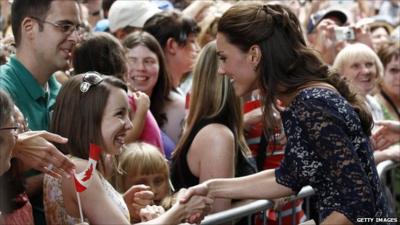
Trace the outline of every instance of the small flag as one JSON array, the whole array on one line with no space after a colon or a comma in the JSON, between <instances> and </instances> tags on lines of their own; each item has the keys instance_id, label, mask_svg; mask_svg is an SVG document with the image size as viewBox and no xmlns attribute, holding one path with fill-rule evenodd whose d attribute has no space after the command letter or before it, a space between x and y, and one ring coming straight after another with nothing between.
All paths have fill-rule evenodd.
<instances>
[{"instance_id":1,"label":"small flag","mask_svg":"<svg viewBox=\"0 0 400 225\"><path fill-rule=\"evenodd\" d=\"M101 148L98 146L94 144L90 144L90 148L89 159L88 164L84 171L78 174L75 174L74 179L75 184L77 192L82 192L86 190L90 184L91 179L96 168L97 162L100 158Z\"/></svg>"}]
</instances>

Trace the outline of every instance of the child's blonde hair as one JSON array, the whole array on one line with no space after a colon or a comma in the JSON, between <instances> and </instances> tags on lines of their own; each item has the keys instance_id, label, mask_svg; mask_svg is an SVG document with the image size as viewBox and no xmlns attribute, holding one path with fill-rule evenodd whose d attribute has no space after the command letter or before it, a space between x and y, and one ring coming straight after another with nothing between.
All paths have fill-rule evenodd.
<instances>
[{"instance_id":1,"label":"child's blonde hair","mask_svg":"<svg viewBox=\"0 0 400 225\"><path fill-rule=\"evenodd\" d=\"M118 160L118 169L122 173L117 173L115 178L115 182L116 188L119 192L125 192L124 187L124 176L130 176L149 175L157 173L161 173L165 174L167 180L169 180L169 166L166 160L157 147L143 142L135 142L127 145L124 151L119 155Z\"/></svg>"}]
</instances>

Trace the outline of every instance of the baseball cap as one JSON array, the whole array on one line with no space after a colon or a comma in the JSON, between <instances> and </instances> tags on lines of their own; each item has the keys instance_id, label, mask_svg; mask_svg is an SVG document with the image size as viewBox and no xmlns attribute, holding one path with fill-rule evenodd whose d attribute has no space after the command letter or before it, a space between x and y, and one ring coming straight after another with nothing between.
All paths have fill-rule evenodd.
<instances>
[{"instance_id":1,"label":"baseball cap","mask_svg":"<svg viewBox=\"0 0 400 225\"><path fill-rule=\"evenodd\" d=\"M327 9L320 10L315 13L311 15L307 26L307 33L310 34L317 26L323 19L332 17L337 18L340 22L341 24L338 25L344 25L347 21L347 16L345 12L343 10L339 9L331 8L329 8Z\"/></svg>"},{"instance_id":2,"label":"baseball cap","mask_svg":"<svg viewBox=\"0 0 400 225\"><path fill-rule=\"evenodd\" d=\"M101 19L103 20L99 20L96 24L94 28L94 31L97 32L105 32L109 30L109 20L107 19Z\"/></svg>"},{"instance_id":3,"label":"baseball cap","mask_svg":"<svg viewBox=\"0 0 400 225\"><path fill-rule=\"evenodd\" d=\"M148 1L143 0L135 1L117 0L111 5L108 16L109 22L110 31L113 32L117 31L119 29L124 28L127 26L142 28L147 19L148 19L155 14L161 11L155 5Z\"/></svg>"}]
</instances>

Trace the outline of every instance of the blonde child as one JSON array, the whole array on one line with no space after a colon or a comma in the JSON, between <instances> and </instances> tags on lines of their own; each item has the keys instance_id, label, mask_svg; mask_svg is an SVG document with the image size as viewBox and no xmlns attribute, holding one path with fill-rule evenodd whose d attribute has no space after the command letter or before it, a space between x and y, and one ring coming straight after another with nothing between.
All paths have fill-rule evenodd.
<instances>
[{"instance_id":1,"label":"blonde child","mask_svg":"<svg viewBox=\"0 0 400 225\"><path fill-rule=\"evenodd\" d=\"M123 193L135 185L139 185L143 184L149 186L154 195L153 202L156 205L160 205L165 197L169 196L171 190L169 180L169 166L166 159L160 152L158 148L150 144L143 142L136 142L127 145L125 150L119 155L118 162L118 168L121 173L115 176L115 182L116 188L119 192ZM142 219L139 214L133 217L134 221ZM138 205L136 210L140 211L143 206Z\"/></svg>"}]
</instances>

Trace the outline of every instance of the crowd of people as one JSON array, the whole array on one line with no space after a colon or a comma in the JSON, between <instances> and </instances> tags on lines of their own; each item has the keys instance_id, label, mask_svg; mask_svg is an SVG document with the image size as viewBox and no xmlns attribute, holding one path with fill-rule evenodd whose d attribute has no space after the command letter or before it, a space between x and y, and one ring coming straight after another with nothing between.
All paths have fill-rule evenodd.
<instances>
[{"instance_id":1,"label":"crowd of people","mask_svg":"<svg viewBox=\"0 0 400 225\"><path fill-rule=\"evenodd\" d=\"M384 160L400 161L400 0L363 1L312 0L254 1L225 0L14 0L1 2L0 83L0 224L14 225L31 224L39 225L64 224L162 224L199 223L207 215L232 208L254 199L271 199L275 206L266 212L268 224L292 224L292 217L297 225L305 221L301 200L287 203L285 197L298 193L303 186L311 185L316 193L311 199L311 218L318 224L357 224L360 218L400 218L400 168L395 168L393 179L383 184L375 167ZM90 148L92 144L100 146L101 152L93 175L87 174L91 182L86 190L77 194L76 184L77 174L85 172L92 159ZM261 224L261 216L253 215L252 223Z\"/></svg>"}]
</instances>

